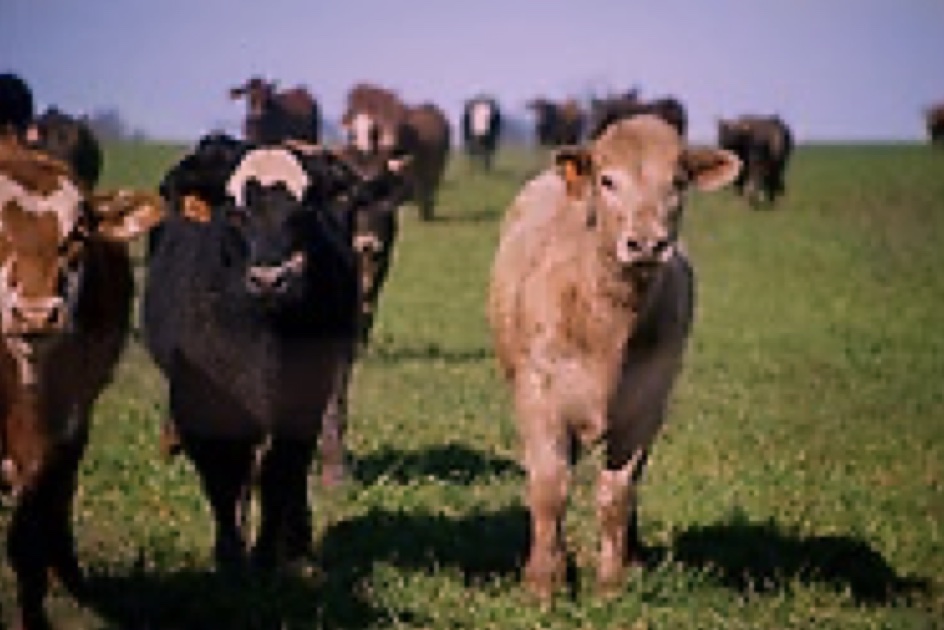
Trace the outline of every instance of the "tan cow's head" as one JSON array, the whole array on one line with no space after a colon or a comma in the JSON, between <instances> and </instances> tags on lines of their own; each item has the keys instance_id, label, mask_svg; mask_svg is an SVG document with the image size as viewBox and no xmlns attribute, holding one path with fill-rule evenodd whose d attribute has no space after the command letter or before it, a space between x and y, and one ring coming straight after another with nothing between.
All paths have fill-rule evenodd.
<instances>
[{"instance_id":1,"label":"tan cow's head","mask_svg":"<svg viewBox=\"0 0 944 630\"><path fill-rule=\"evenodd\" d=\"M0 332L6 345L18 359L24 360L71 328L83 280L87 247L91 240L126 241L148 230L160 220L163 206L155 195L122 192L87 198L62 163L26 149L0 155Z\"/></svg>"},{"instance_id":2,"label":"tan cow's head","mask_svg":"<svg viewBox=\"0 0 944 630\"><path fill-rule=\"evenodd\" d=\"M685 194L692 188L703 191L715 190L733 181L740 169L740 160L732 153L724 150L686 148L674 129L656 116L642 115L613 124L588 147L563 148L555 156L558 173L565 182L568 197L587 200L588 223L600 232L605 255L624 267L651 266L668 260L675 254Z\"/></svg>"}]
</instances>

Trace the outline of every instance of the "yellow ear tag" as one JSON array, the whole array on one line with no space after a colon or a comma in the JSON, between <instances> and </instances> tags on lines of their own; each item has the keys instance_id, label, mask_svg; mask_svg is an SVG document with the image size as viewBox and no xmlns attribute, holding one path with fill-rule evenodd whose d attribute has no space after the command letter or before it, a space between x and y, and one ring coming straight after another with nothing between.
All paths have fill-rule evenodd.
<instances>
[{"instance_id":1,"label":"yellow ear tag","mask_svg":"<svg viewBox=\"0 0 944 630\"><path fill-rule=\"evenodd\" d=\"M189 220L201 223L209 223L211 218L211 208L204 200L194 195L184 195L182 211L183 216Z\"/></svg>"}]
</instances>

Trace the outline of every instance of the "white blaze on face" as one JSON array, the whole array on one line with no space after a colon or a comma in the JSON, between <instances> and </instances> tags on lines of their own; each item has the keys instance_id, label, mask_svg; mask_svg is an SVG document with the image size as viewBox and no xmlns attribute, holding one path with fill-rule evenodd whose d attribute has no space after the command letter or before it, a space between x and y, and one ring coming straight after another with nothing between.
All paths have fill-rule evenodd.
<instances>
[{"instance_id":1,"label":"white blaze on face","mask_svg":"<svg viewBox=\"0 0 944 630\"><path fill-rule=\"evenodd\" d=\"M4 174L0 172L0 209L11 203L18 206L25 211L38 214L49 213L54 214L57 218L60 239L71 233L78 222L81 215L81 207L82 195L78 188L64 176L58 178L59 187L45 196L37 192L25 189L18 182ZM2 215L0 217L0 232L3 231Z\"/></svg>"},{"instance_id":2,"label":"white blaze on face","mask_svg":"<svg viewBox=\"0 0 944 630\"><path fill-rule=\"evenodd\" d=\"M271 187L281 182L297 200L301 201L305 190L310 184L310 179L302 166L291 152L282 148L260 148L247 153L230 178L227 184L227 191L235 200L238 206L246 205L243 197L246 184L255 178L263 187Z\"/></svg>"},{"instance_id":3,"label":"white blaze on face","mask_svg":"<svg viewBox=\"0 0 944 630\"><path fill-rule=\"evenodd\" d=\"M474 136L482 136L488 134L492 113L492 108L490 103L484 101L480 101L473 104L471 112L471 129Z\"/></svg>"},{"instance_id":4,"label":"white blaze on face","mask_svg":"<svg viewBox=\"0 0 944 630\"><path fill-rule=\"evenodd\" d=\"M373 121L366 113L358 113L354 118L351 125L354 146L362 152L367 153L372 150L371 141L371 130L373 126Z\"/></svg>"}]
</instances>

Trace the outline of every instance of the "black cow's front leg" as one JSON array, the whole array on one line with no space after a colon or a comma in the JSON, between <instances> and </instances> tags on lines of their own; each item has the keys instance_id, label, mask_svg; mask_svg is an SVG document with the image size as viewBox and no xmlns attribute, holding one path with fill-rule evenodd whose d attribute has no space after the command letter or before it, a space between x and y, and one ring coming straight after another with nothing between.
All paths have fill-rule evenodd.
<instances>
[{"instance_id":1,"label":"black cow's front leg","mask_svg":"<svg viewBox=\"0 0 944 630\"><path fill-rule=\"evenodd\" d=\"M261 493L261 524L259 536L253 555L254 564L262 568L273 568L283 562L289 562L303 558L311 553L312 535L311 516L308 500L307 481L315 447L313 440L303 439L273 438L271 446L263 460L260 479Z\"/></svg>"},{"instance_id":2,"label":"black cow's front leg","mask_svg":"<svg viewBox=\"0 0 944 630\"><path fill-rule=\"evenodd\" d=\"M182 435L183 448L198 471L216 523L216 540L214 550L215 560L218 568L225 571L243 569L246 559L246 534L243 530L244 523L241 513L245 491L250 481L255 445L252 440L242 439L208 438Z\"/></svg>"},{"instance_id":3,"label":"black cow's front leg","mask_svg":"<svg viewBox=\"0 0 944 630\"><path fill-rule=\"evenodd\" d=\"M347 421L347 390L349 385L351 365L338 378L323 415L320 436L321 483L324 488L333 488L343 483L349 474L348 456L345 445L345 437Z\"/></svg>"}]
</instances>

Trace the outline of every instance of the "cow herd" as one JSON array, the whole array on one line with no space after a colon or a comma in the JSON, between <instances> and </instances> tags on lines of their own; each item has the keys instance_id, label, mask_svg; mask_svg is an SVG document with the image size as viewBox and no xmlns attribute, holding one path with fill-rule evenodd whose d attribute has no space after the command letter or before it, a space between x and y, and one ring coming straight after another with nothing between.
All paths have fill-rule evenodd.
<instances>
[{"instance_id":1,"label":"cow herd","mask_svg":"<svg viewBox=\"0 0 944 630\"><path fill-rule=\"evenodd\" d=\"M165 440L191 460L211 509L215 530L213 558L224 571L283 566L310 556L312 528L306 481L317 453L324 486L334 486L348 475L345 442L349 385L358 351L367 345L397 236L399 206L413 200L423 221L432 219L451 144L449 120L437 105L406 103L392 90L364 83L350 89L342 122L346 141L334 147L323 144L319 104L304 87L279 91L274 83L256 76L228 93L248 103L242 139L215 132L205 135L162 176L158 192L96 192L103 154L85 122L53 109L36 118L31 91L19 76L0 74L0 490L13 498L6 553L16 578L17 628L49 628L44 601L52 575L79 599L88 591L75 551L70 512L95 400L109 382L129 334L134 286L128 242L147 235L147 258L141 313L144 344L164 378L168 398ZM578 446L603 445L596 497L599 534L598 582L603 590L619 587L627 564L638 560L635 496L681 360L693 318L695 273L679 241L684 202L690 191L713 191L732 183L754 206L775 201L785 190L785 171L793 146L792 132L778 116L747 116L718 122L718 148L693 148L687 144L688 118L682 102L670 96L645 101L634 91L593 101L587 113L577 101L532 100L538 143L556 148L551 166L525 184L505 214L491 275L487 311L498 361L511 390L523 453L532 536L525 581L537 596L548 599L562 582L565 569L562 529L572 459ZM502 113L495 97L480 93L466 101L461 121L463 142L473 169L489 172L501 138ZM248 501L258 486L261 523L253 540L248 523ZM940 137L941 115L927 117L935 141Z\"/></svg>"}]
</instances>

